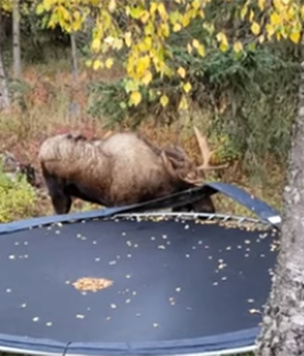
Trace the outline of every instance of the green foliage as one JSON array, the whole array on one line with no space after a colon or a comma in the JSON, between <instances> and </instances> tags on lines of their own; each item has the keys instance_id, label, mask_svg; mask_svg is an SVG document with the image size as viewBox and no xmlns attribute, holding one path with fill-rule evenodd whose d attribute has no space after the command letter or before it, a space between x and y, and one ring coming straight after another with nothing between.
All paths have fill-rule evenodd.
<instances>
[{"instance_id":1,"label":"green foliage","mask_svg":"<svg viewBox=\"0 0 304 356\"><path fill-rule=\"evenodd\" d=\"M31 216L35 206L36 200L36 195L34 190L27 182L24 176L16 175L15 179L13 180L4 173L2 168L2 164L0 161L0 223L7 222L15 220L19 218L25 218Z\"/></svg>"},{"instance_id":2,"label":"green foliage","mask_svg":"<svg viewBox=\"0 0 304 356\"><path fill-rule=\"evenodd\" d=\"M208 130L209 136L226 137L221 143L219 158L225 161L241 156L248 167L257 168L263 160L265 155L271 153L284 162L286 158L290 141L290 131L297 104L297 80L300 68L295 53L289 53L289 49L280 44L279 48L258 48L254 51L248 50L239 55L230 50L223 52L219 50L214 50L204 57L195 57L182 47L175 46L173 50L174 66L185 68L187 75L187 80L191 83L192 91L190 96L193 107L203 112L213 112L212 118ZM172 76L171 80L158 78L150 86L156 94L156 99L148 89L141 89L142 100L135 109L127 105L128 95L125 90L124 79L111 84L103 83L95 83L89 88L90 98L89 113L93 116L107 118L107 125L121 123L127 120L136 126L149 115L162 122L171 122L183 118L178 110L178 104L182 94L179 84L178 78ZM166 107L160 106L157 93L164 93L169 97L169 103Z\"/></svg>"}]
</instances>

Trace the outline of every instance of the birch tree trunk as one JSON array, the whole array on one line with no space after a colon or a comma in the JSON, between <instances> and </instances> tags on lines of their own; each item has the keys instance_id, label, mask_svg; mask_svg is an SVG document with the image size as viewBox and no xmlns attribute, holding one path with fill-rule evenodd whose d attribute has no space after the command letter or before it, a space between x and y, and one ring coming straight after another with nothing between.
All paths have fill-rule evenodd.
<instances>
[{"instance_id":1,"label":"birch tree trunk","mask_svg":"<svg viewBox=\"0 0 304 356\"><path fill-rule=\"evenodd\" d=\"M13 0L13 53L13 74L15 79L19 79L21 76L21 59L20 38L20 15L19 0Z\"/></svg>"},{"instance_id":2,"label":"birch tree trunk","mask_svg":"<svg viewBox=\"0 0 304 356\"><path fill-rule=\"evenodd\" d=\"M0 45L0 111L9 108L10 104L9 94L4 66L2 54L2 49Z\"/></svg>"},{"instance_id":3,"label":"birch tree trunk","mask_svg":"<svg viewBox=\"0 0 304 356\"><path fill-rule=\"evenodd\" d=\"M298 115L293 130L292 144L288 164L287 184L284 193L284 213L282 226L281 245L276 272L273 281L272 290L264 312L264 316L261 334L258 340L257 356L297 356L304 355L304 60L302 63L302 71L299 90L299 104Z\"/></svg>"}]
</instances>

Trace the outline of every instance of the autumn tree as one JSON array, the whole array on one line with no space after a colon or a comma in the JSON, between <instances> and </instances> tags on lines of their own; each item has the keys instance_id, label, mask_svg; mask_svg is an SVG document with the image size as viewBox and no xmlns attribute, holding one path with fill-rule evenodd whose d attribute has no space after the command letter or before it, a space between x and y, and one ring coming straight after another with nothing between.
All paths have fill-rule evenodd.
<instances>
[{"instance_id":1,"label":"autumn tree","mask_svg":"<svg viewBox=\"0 0 304 356\"><path fill-rule=\"evenodd\" d=\"M123 84L128 97L128 105L136 108L141 102L145 91L151 98L156 98L164 108L171 103L165 87L158 88L155 84L160 80L175 81L180 94L176 106L180 109L186 109L194 89L189 75L190 67L187 67L187 59L181 64L176 65L173 38L178 37L179 44L184 44L187 51L192 57L205 57L213 48L218 48L223 52L231 51L237 56L241 56L248 48L253 51L269 43L282 42L289 42L295 46L301 47L304 13L304 7L300 0L256 0L224 1L224 9L225 21L217 20L216 9L219 4L216 0L176 0L171 2L138 0L138 1L95 0L87 1L79 0L64 3L59 0L42 0L36 9L38 14L47 16L48 24L51 28L59 24L68 33L80 30L89 15L95 20L91 38L91 56L86 64L97 70L111 67L114 62L113 52L119 52L124 60L126 75ZM265 311L262 330L256 354L262 356L290 356L302 354L304 347L304 257L304 219L301 213L304 208L304 73L299 85L299 108L293 131L293 141L289 158L287 181L284 197L284 214L281 243L281 249L271 295ZM194 35L190 30L194 23L199 24L200 31L204 36ZM126 18L122 27L120 18Z\"/></svg>"}]
</instances>

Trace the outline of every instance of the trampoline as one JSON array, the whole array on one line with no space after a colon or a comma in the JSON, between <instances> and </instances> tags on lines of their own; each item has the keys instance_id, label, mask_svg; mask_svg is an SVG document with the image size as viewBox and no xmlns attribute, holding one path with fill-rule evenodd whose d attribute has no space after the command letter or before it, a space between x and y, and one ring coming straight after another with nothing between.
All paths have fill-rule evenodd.
<instances>
[{"instance_id":1,"label":"trampoline","mask_svg":"<svg viewBox=\"0 0 304 356\"><path fill-rule=\"evenodd\" d=\"M266 204L237 187L222 183L213 183L172 196L138 205L58 216L52 216L4 224L0 224L0 351L42 355L175 355L189 354L216 355L254 350L264 307L271 285L271 275L275 265L279 245L280 215ZM157 210L200 199L203 195L221 193L234 199L256 213L257 219L216 214L170 213ZM98 288L87 290L92 278L99 279Z\"/></svg>"}]
</instances>

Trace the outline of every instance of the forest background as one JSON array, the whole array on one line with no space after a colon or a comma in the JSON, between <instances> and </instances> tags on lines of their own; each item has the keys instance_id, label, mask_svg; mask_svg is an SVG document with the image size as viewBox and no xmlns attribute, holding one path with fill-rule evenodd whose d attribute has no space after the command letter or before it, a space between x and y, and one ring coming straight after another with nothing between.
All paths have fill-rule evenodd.
<instances>
[{"instance_id":1,"label":"forest background","mask_svg":"<svg viewBox=\"0 0 304 356\"><path fill-rule=\"evenodd\" d=\"M297 114L298 86L301 56L299 43L303 33L283 29L278 41L262 38L272 31L264 17L267 9L267 1L194 1L187 0L167 1L129 0L85 1L77 0L63 3L57 0L0 0L0 53L5 75L0 84L8 89L7 100L3 101L0 113L0 152L11 151L19 162L29 163L37 169L39 179L40 169L37 163L37 152L42 141L49 136L75 129L89 136L101 136L110 131L137 130L162 147L169 142L181 144L193 160L200 162L199 150L193 132L193 124L206 134L211 147L215 149L212 164L229 163L227 168L208 173L205 180L234 183L281 210L287 158L290 145L292 123ZM52 213L52 208L45 192L33 188L23 179L12 182L0 169L0 222ZM243 208L226 198L216 197L218 211L243 215ZM93 205L78 201L73 210L90 210ZM289 1L273 1L279 6Z\"/></svg>"}]
</instances>

